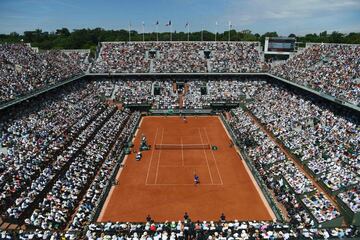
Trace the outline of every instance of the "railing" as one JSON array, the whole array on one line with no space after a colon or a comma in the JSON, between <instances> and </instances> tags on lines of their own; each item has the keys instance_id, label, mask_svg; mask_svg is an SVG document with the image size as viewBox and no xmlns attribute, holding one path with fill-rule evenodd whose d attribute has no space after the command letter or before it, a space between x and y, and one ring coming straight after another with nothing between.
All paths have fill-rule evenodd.
<instances>
[{"instance_id":1,"label":"railing","mask_svg":"<svg viewBox=\"0 0 360 240\"><path fill-rule=\"evenodd\" d=\"M0 102L0 110L4 109L11 106L31 98L48 91L76 80L81 78L86 75L85 74L82 74L78 75L66 80L58 82L58 83L38 89L21 96L19 96L16 98L8 101L4 101Z\"/></svg>"},{"instance_id":2,"label":"railing","mask_svg":"<svg viewBox=\"0 0 360 240\"><path fill-rule=\"evenodd\" d=\"M360 113L360 106L358 106L352 103L336 97L330 95L321 91L321 89L313 89L308 86L303 85L299 84L294 81L290 81L278 76L274 75L270 73L265 73L265 75L269 76L284 83L289 84L295 87L306 91L316 95L320 97L325 99L356 111L359 113Z\"/></svg>"},{"instance_id":3,"label":"railing","mask_svg":"<svg viewBox=\"0 0 360 240\"><path fill-rule=\"evenodd\" d=\"M178 115L182 114L189 115L197 115L201 114L208 115L214 114L213 110L209 109L174 109L164 110L158 109L160 110L153 109L149 112L153 115Z\"/></svg>"},{"instance_id":4,"label":"railing","mask_svg":"<svg viewBox=\"0 0 360 240\"><path fill-rule=\"evenodd\" d=\"M360 226L360 212L356 212L352 211L350 207L344 202L342 201L340 197L336 196L337 201L339 205L339 206L343 212L345 219L351 224L356 226Z\"/></svg>"}]
</instances>

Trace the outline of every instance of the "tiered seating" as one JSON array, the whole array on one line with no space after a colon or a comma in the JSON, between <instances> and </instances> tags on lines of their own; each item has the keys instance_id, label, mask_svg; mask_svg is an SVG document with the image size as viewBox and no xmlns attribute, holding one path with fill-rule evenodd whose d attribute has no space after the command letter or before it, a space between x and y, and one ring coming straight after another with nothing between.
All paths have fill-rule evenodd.
<instances>
[{"instance_id":1,"label":"tiered seating","mask_svg":"<svg viewBox=\"0 0 360 240\"><path fill-rule=\"evenodd\" d=\"M263 222L259 221L243 222L236 220L235 221L222 223L210 221L197 222L185 221L158 223L148 222L144 224L126 223L111 223L91 224L86 234L87 239L96 239L100 237L104 239L126 238L133 239L187 239L195 239L200 237L203 239L325 239L358 238L359 234L354 227L350 228L338 228L334 229L318 228L305 228L303 227L297 228L289 224L273 222Z\"/></svg>"},{"instance_id":2,"label":"tiered seating","mask_svg":"<svg viewBox=\"0 0 360 240\"><path fill-rule=\"evenodd\" d=\"M152 45L151 43L134 42L126 43L122 42L118 43L114 42L115 43L106 42L108 43L102 43L102 47L99 56L96 61L92 66L90 70L92 72L109 73L123 72L127 73L144 72L149 72L150 68L150 61L145 58L146 51L150 50Z\"/></svg>"},{"instance_id":3,"label":"tiered seating","mask_svg":"<svg viewBox=\"0 0 360 240\"><path fill-rule=\"evenodd\" d=\"M99 130L92 139L75 158L66 171L63 176L58 179L50 191L34 211L29 219L27 219L27 223L43 229L60 229L64 228L68 218L69 218L79 203L82 196L95 177L98 168L101 166L119 134L122 129L123 124L127 121L128 113L119 111L114 113Z\"/></svg>"},{"instance_id":4,"label":"tiered seating","mask_svg":"<svg viewBox=\"0 0 360 240\"><path fill-rule=\"evenodd\" d=\"M91 72L98 73L138 73L142 72L173 73L193 73L216 72L255 72L262 71L262 65L258 48L259 43L234 42L144 42L117 43L103 43L98 57L91 68ZM208 60L205 52L209 52ZM210 63L211 69L208 68Z\"/></svg>"},{"instance_id":5,"label":"tiered seating","mask_svg":"<svg viewBox=\"0 0 360 240\"><path fill-rule=\"evenodd\" d=\"M25 105L23 111L17 111L14 117L7 119L2 125L0 139L2 147L6 147L7 152L1 154L1 160L0 183L2 190L0 197L1 201L1 208L4 212L11 204L15 203L22 204L22 198L31 196L25 196L25 189L31 186L37 191L41 191L44 183L44 178L50 178L52 174L52 170L47 168L48 163L52 161L52 156L56 156L59 150L65 146L73 134L76 134L77 128L82 128L78 124L87 120L89 111L100 106L100 101L88 95L88 91L92 91L92 86L84 87L80 87L77 91L76 87L68 88L61 92L53 99L49 101L39 101L39 105L35 105L29 109ZM34 179L39 179L33 183ZM69 93L65 92L69 89Z\"/></svg>"},{"instance_id":6,"label":"tiered seating","mask_svg":"<svg viewBox=\"0 0 360 240\"><path fill-rule=\"evenodd\" d=\"M156 47L160 53L160 58L154 60L154 72L170 72L174 73L191 72L207 72L206 68L207 66L206 61L201 51L204 50L204 44L200 42L194 42L190 43L184 42L166 42L164 43L156 44Z\"/></svg>"},{"instance_id":7,"label":"tiered seating","mask_svg":"<svg viewBox=\"0 0 360 240\"><path fill-rule=\"evenodd\" d=\"M308 197L301 199L311 213L316 219L318 223L332 220L340 215L339 211L328 201L324 195L315 188L310 180L296 167L292 161L288 160L284 154L277 145L253 123L250 117L245 114L240 108L233 111L234 117L230 123L238 137L243 139L244 149L255 166L268 187L273 190L276 194L278 201L283 203L288 212L288 216L292 222L300 224L308 224L313 225L312 217L301 207L296 199L291 196L295 193L300 196L304 195ZM324 201L323 211L320 212L310 204L316 201L313 199L317 199L320 205ZM287 191L285 184L284 179L291 189ZM321 198L314 198L317 196L321 196ZM315 201L310 201L310 199Z\"/></svg>"},{"instance_id":8,"label":"tiered seating","mask_svg":"<svg viewBox=\"0 0 360 240\"><path fill-rule=\"evenodd\" d=\"M360 87L359 83L360 71L360 61L358 56L360 55L360 45L332 44L315 44L306 48L304 51L288 60L285 64L281 64L276 66L271 69L271 73L284 78L315 89L333 96L343 99L356 105L360 104Z\"/></svg>"},{"instance_id":9,"label":"tiered seating","mask_svg":"<svg viewBox=\"0 0 360 240\"><path fill-rule=\"evenodd\" d=\"M0 102L4 102L38 89L48 86L67 79L76 75L82 74L87 67L86 63L82 62L87 58L86 54L75 52L71 54L66 54L60 51L54 50L37 53L29 46L24 44L4 44L0 46Z\"/></svg>"},{"instance_id":10,"label":"tiered seating","mask_svg":"<svg viewBox=\"0 0 360 240\"><path fill-rule=\"evenodd\" d=\"M359 164L354 160L360 151L358 141L359 131L356 123L349 119L336 115L323 106L315 104L285 89L266 84L253 95L255 101L247 106L279 139L281 139L289 149L299 156L300 160L310 169L317 178L323 181L329 190L335 193L358 183L360 179L356 172L359 168ZM353 165L349 165L348 162L353 162Z\"/></svg>"},{"instance_id":11,"label":"tiered seating","mask_svg":"<svg viewBox=\"0 0 360 240\"><path fill-rule=\"evenodd\" d=\"M262 67L259 50L257 49L260 47L258 42L254 43L240 42L217 42L219 43L208 42L206 46L208 50L211 50L211 56L210 60L211 68L212 72L262 72Z\"/></svg>"},{"instance_id":12,"label":"tiered seating","mask_svg":"<svg viewBox=\"0 0 360 240\"><path fill-rule=\"evenodd\" d=\"M121 81L116 81L115 83L118 87L118 89L115 95L116 100L125 104L141 104L146 103L151 104L153 101L153 97L151 94L152 82L150 81L123 81L119 80Z\"/></svg>"},{"instance_id":13,"label":"tiered seating","mask_svg":"<svg viewBox=\"0 0 360 240\"><path fill-rule=\"evenodd\" d=\"M219 79L214 81L192 81L188 82L189 90L185 97L184 104L186 108L191 109L193 108L198 109L211 107L209 105L214 102L239 103L240 99L246 97L243 89L246 89L247 86L251 86L252 84L245 81L239 81L235 79ZM208 92L206 95L201 95L201 87L206 85ZM254 81L254 85L258 82Z\"/></svg>"},{"instance_id":14,"label":"tiered seating","mask_svg":"<svg viewBox=\"0 0 360 240\"><path fill-rule=\"evenodd\" d=\"M99 125L103 123L114 110L115 109L109 108L101 112L98 117L94 119L94 116L89 115L87 122L81 121L75 124L75 128L70 129L69 133L72 134L78 135L75 139L67 138L67 141L72 141L68 146L64 148L62 152L57 151L56 155L52 155L50 159L51 159L55 159L52 163L53 164L46 167L37 178L32 182L30 187L20 193L20 197L16 199L14 204L7 210L7 216L15 220L22 220L25 216L27 212L33 208L37 201L39 201L42 196L46 194L49 189L54 182L69 166L74 160L74 159L94 135ZM77 127L84 128L82 127L87 126L80 134ZM96 111L95 116L99 114ZM52 162L49 159L48 164ZM91 124L88 123L94 120Z\"/></svg>"},{"instance_id":15,"label":"tiered seating","mask_svg":"<svg viewBox=\"0 0 360 240\"><path fill-rule=\"evenodd\" d=\"M129 119L125 125L117 141L115 144L115 148L108 156L101 167L101 169L88 189L78 209L70 226L69 230L83 230L92 220L93 214L95 214L95 210L99 210L100 202L105 196L105 190L107 186L111 186L112 182L110 180L111 174L114 170L121 152L123 150L122 146L128 141L129 136L131 136L131 132L135 129L136 125L140 118L140 112L136 112L131 115Z\"/></svg>"},{"instance_id":16,"label":"tiered seating","mask_svg":"<svg viewBox=\"0 0 360 240\"><path fill-rule=\"evenodd\" d=\"M145 79L138 81L134 78L108 81L94 81L74 83L55 93L49 93L0 116L0 142L1 146L0 159L0 203L2 220L44 230L33 234L42 234L50 237L56 233L44 231L63 229L67 226L72 230L84 230L89 225L109 186L114 167L118 164L119 157L140 116L138 112L133 113L106 104L101 95L115 96L115 100L125 104L135 104L148 103L155 109L177 108L179 99L174 92L172 81L159 81L160 95L154 97L151 93L153 81ZM212 102L220 101L229 102L242 102L252 114L294 154L319 183L324 185L328 193L336 196L356 214L359 210L359 190L357 186L359 182L359 129L356 116L339 115L335 113L331 107L304 97L279 85L272 85L264 81L237 81L231 78L207 81L208 95L200 95L200 88L205 81L187 81L188 91L184 98L185 108L208 108ZM317 224L325 224L342 216L324 192L315 187L313 183L293 161L288 159L281 148L251 120L251 116L241 108L232 110L232 117L229 121L248 159L254 166L266 186L278 203L283 205L291 224L305 230ZM357 235L351 230L317 230L305 232L286 227L287 236L273 229L258 234L265 238L284 238L289 237L330 235L336 237ZM96 225L91 224L87 233L88 237L98 237L100 229L110 235L122 234L134 226L114 223ZM272 225L267 223L234 223L231 230L245 237L256 234L249 226ZM215 237L215 229L219 234L223 229L228 230L229 226L206 223L193 223L199 230L214 230L209 236ZM177 227L188 224L180 222L169 226L169 234L189 234ZM150 236L167 225L158 224L155 230L150 230L153 224L141 225L141 235L145 229ZM17 238L21 236L26 239L28 233L18 233ZM5 238L10 233L3 232ZM130 234L136 232L130 229Z\"/></svg>"}]
</instances>

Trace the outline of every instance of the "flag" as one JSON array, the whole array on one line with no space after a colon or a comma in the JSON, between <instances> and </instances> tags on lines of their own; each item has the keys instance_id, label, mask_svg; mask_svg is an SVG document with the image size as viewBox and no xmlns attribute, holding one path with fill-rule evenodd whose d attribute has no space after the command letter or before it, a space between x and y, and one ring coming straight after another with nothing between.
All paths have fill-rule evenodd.
<instances>
[{"instance_id":1,"label":"flag","mask_svg":"<svg viewBox=\"0 0 360 240\"><path fill-rule=\"evenodd\" d=\"M166 26L171 26L171 20L169 20L169 22L164 25Z\"/></svg>"},{"instance_id":2,"label":"flag","mask_svg":"<svg viewBox=\"0 0 360 240\"><path fill-rule=\"evenodd\" d=\"M159 21L156 21L155 25L159 25Z\"/></svg>"},{"instance_id":3,"label":"flag","mask_svg":"<svg viewBox=\"0 0 360 240\"><path fill-rule=\"evenodd\" d=\"M189 25L188 21L185 26L186 29Z\"/></svg>"},{"instance_id":4,"label":"flag","mask_svg":"<svg viewBox=\"0 0 360 240\"><path fill-rule=\"evenodd\" d=\"M145 24L143 20L142 22L142 26L146 25Z\"/></svg>"},{"instance_id":5,"label":"flag","mask_svg":"<svg viewBox=\"0 0 360 240\"><path fill-rule=\"evenodd\" d=\"M231 28L233 26L230 20L229 22L229 27Z\"/></svg>"}]
</instances>

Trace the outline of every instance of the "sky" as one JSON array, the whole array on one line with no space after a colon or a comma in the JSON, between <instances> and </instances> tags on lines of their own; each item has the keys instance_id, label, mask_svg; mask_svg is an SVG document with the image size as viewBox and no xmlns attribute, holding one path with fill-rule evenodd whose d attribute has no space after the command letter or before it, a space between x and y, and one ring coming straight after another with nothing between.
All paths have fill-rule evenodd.
<instances>
[{"instance_id":1,"label":"sky","mask_svg":"<svg viewBox=\"0 0 360 240\"><path fill-rule=\"evenodd\" d=\"M155 31L155 23L159 21L159 31L170 31L165 25L171 19L173 31L187 31L185 24L189 22L191 31L199 31L203 29L221 32L227 29L230 21L233 29L240 30L248 29L255 33L261 33L275 31L283 37L293 33L300 36L309 33L317 33L327 30L328 32L339 31L344 33L353 32L360 32L360 0L129 0L6 0L0 0L0 33L16 32L21 33L28 30L40 29L50 32L65 27L70 30L84 28L93 28L100 27L106 29L128 29L130 21L132 29L142 32L142 21L146 32Z\"/></svg>"}]
</instances>

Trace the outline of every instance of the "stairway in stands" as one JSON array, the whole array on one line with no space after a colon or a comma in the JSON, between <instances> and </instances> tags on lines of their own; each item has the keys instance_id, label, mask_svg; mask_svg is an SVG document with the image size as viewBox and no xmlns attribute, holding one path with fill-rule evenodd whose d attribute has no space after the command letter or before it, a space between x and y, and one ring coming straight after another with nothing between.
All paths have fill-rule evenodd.
<instances>
[{"instance_id":1,"label":"stairway in stands","mask_svg":"<svg viewBox=\"0 0 360 240\"><path fill-rule=\"evenodd\" d=\"M184 107L184 98L188 90L188 88L189 88L187 83L185 83L184 88L182 92L178 93L179 107L181 109L185 108ZM175 89L173 90L176 92L178 92L177 89L177 87L175 83L174 86Z\"/></svg>"},{"instance_id":2,"label":"stairway in stands","mask_svg":"<svg viewBox=\"0 0 360 240\"><path fill-rule=\"evenodd\" d=\"M179 99L178 97L179 101L179 109L182 109L183 107L184 99L183 101L184 95L183 93L179 93Z\"/></svg>"}]
</instances>

